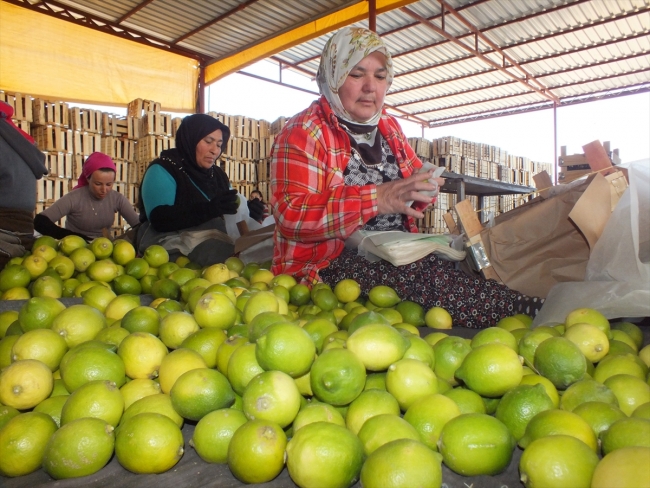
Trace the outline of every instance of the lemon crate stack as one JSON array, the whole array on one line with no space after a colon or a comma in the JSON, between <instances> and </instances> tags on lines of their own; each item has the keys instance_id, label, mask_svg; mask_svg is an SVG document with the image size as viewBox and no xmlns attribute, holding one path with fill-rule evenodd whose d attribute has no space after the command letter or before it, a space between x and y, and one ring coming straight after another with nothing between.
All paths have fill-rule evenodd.
<instances>
[{"instance_id":1,"label":"lemon crate stack","mask_svg":"<svg viewBox=\"0 0 650 488\"><path fill-rule=\"evenodd\" d=\"M268 201L269 167L269 155L274 136L272 132L272 127L278 127L277 121L272 124L265 120L259 120L247 117L213 112L208 112L208 114L218 119L230 129L230 139L220 160L220 166L227 174L233 187L248 199L253 190L258 190L262 192L264 199Z\"/></svg>"},{"instance_id":2,"label":"lemon crate stack","mask_svg":"<svg viewBox=\"0 0 650 488\"><path fill-rule=\"evenodd\" d=\"M409 138L408 141L422 161L430 162L438 166L444 166L447 171L483 179L503 182L525 186L534 186L533 175L545 171L552 174L552 164L532 161L528 158L509 154L504 150L496 146L468 141L455 137L448 136L430 140L423 138ZM453 212L456 196L441 194L434 209L430 210L425 214L425 218L417 222L421 232L430 233L448 232L444 217L447 212ZM481 219L485 220L490 212L495 215L509 211L524 202L520 195L484 196L482 209L477 209L478 199L469 197L474 209L482 213Z\"/></svg>"}]
</instances>

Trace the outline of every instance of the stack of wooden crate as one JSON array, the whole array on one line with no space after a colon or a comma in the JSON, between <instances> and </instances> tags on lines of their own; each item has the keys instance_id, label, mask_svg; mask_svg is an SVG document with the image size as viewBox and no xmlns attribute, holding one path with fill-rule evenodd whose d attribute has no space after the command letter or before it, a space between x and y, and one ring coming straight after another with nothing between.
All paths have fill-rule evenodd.
<instances>
[{"instance_id":1,"label":"stack of wooden crate","mask_svg":"<svg viewBox=\"0 0 650 488\"><path fill-rule=\"evenodd\" d=\"M560 169L558 176L558 183L565 184L572 182L594 171L591 167L584 152L568 155L566 146L561 146L561 154L558 159L558 165ZM619 149L610 150L610 141L604 141L602 145L608 157L613 165L620 164Z\"/></svg>"}]
</instances>

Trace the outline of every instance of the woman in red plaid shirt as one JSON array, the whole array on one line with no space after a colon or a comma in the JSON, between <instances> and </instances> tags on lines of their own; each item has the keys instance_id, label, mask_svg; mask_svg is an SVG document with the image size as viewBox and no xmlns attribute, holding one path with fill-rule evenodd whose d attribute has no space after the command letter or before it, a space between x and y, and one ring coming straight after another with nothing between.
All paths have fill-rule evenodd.
<instances>
[{"instance_id":1,"label":"woman in red plaid shirt","mask_svg":"<svg viewBox=\"0 0 650 488\"><path fill-rule=\"evenodd\" d=\"M534 314L541 305L542 299L530 299L495 282L467 276L452 263L432 254L409 265L396 267L384 260L372 263L345 247L345 240L358 230L398 230L418 232L414 219L424 217L422 210L436 201L422 192L436 190L436 185L427 180L443 185L443 179L432 180L432 172L417 173L422 164L408 143L397 121L383 110L384 98L392 82L393 71L390 53L378 35L363 28L344 28L333 35L324 47L317 78L321 97L308 108L290 119L276 139L272 151L271 176L271 201L276 221L273 272L291 274L309 284L323 281L332 285L345 278L356 279L365 294L374 286L381 284L393 287L403 300L413 300L427 308L441 306L450 312L456 325L483 327L492 325L501 318L519 312Z\"/></svg>"}]
</instances>

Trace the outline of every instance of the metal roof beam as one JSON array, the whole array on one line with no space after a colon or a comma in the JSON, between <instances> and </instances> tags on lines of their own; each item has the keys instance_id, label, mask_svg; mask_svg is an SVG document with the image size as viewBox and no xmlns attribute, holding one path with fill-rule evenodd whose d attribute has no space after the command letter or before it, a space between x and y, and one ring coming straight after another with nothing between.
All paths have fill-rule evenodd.
<instances>
[{"instance_id":1,"label":"metal roof beam","mask_svg":"<svg viewBox=\"0 0 650 488\"><path fill-rule=\"evenodd\" d=\"M403 25L391 30L379 34L383 37L390 35L400 31L408 29L415 26L419 24L417 21L410 24ZM473 2L459 7L458 6L457 11L461 11L478 5L484 3L491 1L492 0L477 0ZM314 60L320 58L320 54L303 59L294 64L295 66L309 62ZM441 14L437 14L427 18L427 20L433 21L441 17ZM591 0L576 0L580 2ZM418 48L413 51L419 50L421 48ZM394 58L396 56L390 55ZM402 55L402 53L396 55Z\"/></svg>"},{"instance_id":2,"label":"metal roof beam","mask_svg":"<svg viewBox=\"0 0 650 488\"><path fill-rule=\"evenodd\" d=\"M429 123L428 128L434 128L489 119L503 117L542 110L551 109L554 105L549 101L516 105L506 108L488 110L467 115L456 116L452 116L436 120ZM559 108L593 101L642 93L650 92L650 84L645 83L628 86L630 87L608 89L594 92L584 95L577 95L573 97L564 98L558 106Z\"/></svg>"},{"instance_id":3,"label":"metal roof beam","mask_svg":"<svg viewBox=\"0 0 650 488\"><path fill-rule=\"evenodd\" d=\"M410 113L417 115L436 112L491 102L532 94L532 89L531 91L515 93L479 100L441 107L439 107L429 110L415 111ZM563 88L581 85L588 83L602 81L615 78L648 72L650 72L650 68L641 68L641 69L625 72L621 72L610 75L606 75L586 80L581 80L553 86L554 89Z\"/></svg>"},{"instance_id":4,"label":"metal roof beam","mask_svg":"<svg viewBox=\"0 0 650 488\"><path fill-rule=\"evenodd\" d=\"M132 16L136 13L155 1L156 0L144 0L133 8L120 17L115 23L120 24Z\"/></svg>"},{"instance_id":5,"label":"metal roof beam","mask_svg":"<svg viewBox=\"0 0 650 488\"><path fill-rule=\"evenodd\" d=\"M536 80L531 75L518 65L518 63L499 48L499 47L484 36L470 23L445 3L444 0L439 0L442 8L448 10L453 15L459 19L487 44L503 56L504 62L504 66L501 66L493 61L477 50L471 47L411 10L404 6L400 10L418 20L426 27L430 29L453 42L460 47L466 50L487 64L497 69L545 98L558 102L560 100L542 84ZM505 68L505 63L506 60L519 69L526 76L522 79ZM529 80L535 81L538 86L530 85Z\"/></svg>"},{"instance_id":6,"label":"metal roof beam","mask_svg":"<svg viewBox=\"0 0 650 488\"><path fill-rule=\"evenodd\" d=\"M603 60L593 63L580 65L560 70L540 73L535 76L540 78L577 71L590 68L650 55L650 51L644 51L626 56L622 56ZM503 82L450 93L438 96L434 96L393 104L393 106L402 106L440 99L467 93L513 84L515 80L509 80ZM494 68L476 73L461 75L436 82L396 91L397 92L389 92L387 96L437 85L456 81L497 71ZM544 60L555 56L551 55L533 60L528 60L520 64L526 64L531 62ZM557 89L557 86L552 87Z\"/></svg>"},{"instance_id":7,"label":"metal roof beam","mask_svg":"<svg viewBox=\"0 0 650 488\"><path fill-rule=\"evenodd\" d=\"M521 41L501 47L503 49L510 49L557 37L587 29L594 28L594 24L588 24L581 25L558 31L549 33L542 36ZM650 6L628 12L620 15L601 20L597 25L604 25L631 17L640 15L650 13ZM446 39L441 41L435 42L418 48L413 50L405 51L392 55L393 58L419 51L437 47L450 41ZM397 74L396 77L403 76L431 69L443 64L425 66ZM456 62L460 62L470 58L473 56L464 56L445 62L444 64L452 64ZM641 33L627 38L630 39L643 36L647 36L649 32L645 31ZM473 35L472 32L458 36L457 39L461 39ZM482 54L491 54L496 51L487 48ZM504 26L512 21L509 21L484 30ZM608 41L600 45L607 45L612 41ZM522 16L521 21L527 18ZM559 56L565 53L558 53ZM583 49L588 49L591 47L586 47ZM553 12L549 9L548 13ZM617 39L615 42L621 42Z\"/></svg>"},{"instance_id":8,"label":"metal roof beam","mask_svg":"<svg viewBox=\"0 0 650 488\"><path fill-rule=\"evenodd\" d=\"M216 17L204 24L190 31L176 39L171 44L176 44L194 35L199 32L208 28L238 12L259 1L260 0L248 0L243 3L228 11Z\"/></svg>"},{"instance_id":9,"label":"metal roof beam","mask_svg":"<svg viewBox=\"0 0 650 488\"><path fill-rule=\"evenodd\" d=\"M582 46L566 51L558 52L547 55L529 59L520 62L521 65L526 65L531 63L540 62L559 57L602 47L632 40L647 37L648 32L642 32L632 36L624 35L622 37L587 46ZM496 72L496 67L484 70L465 74L428 83L389 92L387 96L413 91L438 85L448 83ZM578 70L633 58L650 54L644 50L643 52L601 61L563 70L535 75L539 78ZM425 69L429 69L470 59L472 55L448 61ZM429 97L427 98L404 102L398 105L410 104L437 98L435 97ZM509 84L512 82L504 82L503 84Z\"/></svg>"},{"instance_id":10,"label":"metal roof beam","mask_svg":"<svg viewBox=\"0 0 650 488\"><path fill-rule=\"evenodd\" d=\"M369 13L369 6L365 0L332 13L266 40L232 55L212 62L206 66L206 73L207 83L211 83L256 62L267 58L282 51L323 35L339 28L367 18ZM379 14L413 3L418 0L377 0L375 11Z\"/></svg>"}]
</instances>

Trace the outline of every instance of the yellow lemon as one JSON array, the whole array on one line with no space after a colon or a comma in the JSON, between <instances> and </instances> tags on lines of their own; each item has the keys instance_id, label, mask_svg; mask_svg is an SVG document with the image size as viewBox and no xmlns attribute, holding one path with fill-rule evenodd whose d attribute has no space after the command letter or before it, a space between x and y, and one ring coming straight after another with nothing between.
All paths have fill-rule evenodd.
<instances>
[{"instance_id":1,"label":"yellow lemon","mask_svg":"<svg viewBox=\"0 0 650 488\"><path fill-rule=\"evenodd\" d=\"M57 429L56 423L48 414L36 412L28 412L16 416L9 420L0 431L0 449L3 453L0 457L0 475L8 477L23 476L37 470L41 465L47 444L50 439Z\"/></svg>"},{"instance_id":2,"label":"yellow lemon","mask_svg":"<svg viewBox=\"0 0 650 488\"><path fill-rule=\"evenodd\" d=\"M61 412L61 424L64 425L77 419L89 417L98 418L103 420L115 428L121 419L124 409L124 400L117 386L114 382L105 380L97 380L86 383L72 393L68 398Z\"/></svg>"},{"instance_id":3,"label":"yellow lemon","mask_svg":"<svg viewBox=\"0 0 650 488\"><path fill-rule=\"evenodd\" d=\"M115 443L115 455L122 466L132 472L141 474L148 473L160 473L170 470L181 458L184 451L184 441L180 428L167 416L155 413L141 413L129 419L121 425L117 432Z\"/></svg>"},{"instance_id":4,"label":"yellow lemon","mask_svg":"<svg viewBox=\"0 0 650 488\"><path fill-rule=\"evenodd\" d=\"M443 462L453 471L464 476L494 475L503 471L510 463L516 443L508 428L499 420L488 415L471 413L458 416L448 421L442 429L438 443L438 448L443 457Z\"/></svg>"},{"instance_id":5,"label":"yellow lemon","mask_svg":"<svg viewBox=\"0 0 650 488\"><path fill-rule=\"evenodd\" d=\"M434 451L438 450L437 443L442 429L447 422L461 414L459 407L452 399L440 394L431 394L418 399L407 410L403 418L416 429L425 445Z\"/></svg>"},{"instance_id":6,"label":"yellow lemon","mask_svg":"<svg viewBox=\"0 0 650 488\"><path fill-rule=\"evenodd\" d=\"M159 368L159 376L158 376L163 393L169 393L178 378L184 373L193 369L206 368L207 366L200 354L192 350L181 348L175 350L164 356Z\"/></svg>"},{"instance_id":7,"label":"yellow lemon","mask_svg":"<svg viewBox=\"0 0 650 488\"><path fill-rule=\"evenodd\" d=\"M419 434L412 425L398 415L390 414L379 414L368 419L361 428L358 433L358 437L362 444L365 455L369 455L382 446L399 439L409 439L419 441L420 439Z\"/></svg>"},{"instance_id":8,"label":"yellow lemon","mask_svg":"<svg viewBox=\"0 0 650 488\"><path fill-rule=\"evenodd\" d=\"M519 468L521 480L526 487L546 486L589 487L595 469L599 460L597 454L584 443L574 437L567 435L554 435L536 439L525 449L519 463Z\"/></svg>"},{"instance_id":9,"label":"yellow lemon","mask_svg":"<svg viewBox=\"0 0 650 488\"><path fill-rule=\"evenodd\" d=\"M0 372L0 403L21 410L26 410L32 408L49 396L53 388L53 379L51 370L45 364L40 361L32 359L26 359L14 362Z\"/></svg>"},{"instance_id":10,"label":"yellow lemon","mask_svg":"<svg viewBox=\"0 0 650 488\"><path fill-rule=\"evenodd\" d=\"M603 457L596 467L594 471L591 483L591 488L608 488L617 487L650 486L650 463L647 462L650 457L650 448L644 447L626 447L611 452Z\"/></svg>"},{"instance_id":11,"label":"yellow lemon","mask_svg":"<svg viewBox=\"0 0 650 488\"><path fill-rule=\"evenodd\" d=\"M286 449L287 457L287 468L292 480L300 486L350 486L357 480L364 460L363 448L358 438L344 427L328 422L316 422L305 426L296 432L287 445Z\"/></svg>"},{"instance_id":12,"label":"yellow lemon","mask_svg":"<svg viewBox=\"0 0 650 488\"><path fill-rule=\"evenodd\" d=\"M78 419L67 424L55 432L46 447L43 459L43 470L55 479L75 478L94 474L105 466L112 456L114 447L114 436L113 427L101 419L88 417Z\"/></svg>"},{"instance_id":13,"label":"yellow lemon","mask_svg":"<svg viewBox=\"0 0 650 488\"><path fill-rule=\"evenodd\" d=\"M229 444L236 430L247 422L248 420L242 412L229 408L212 411L204 416L197 424L194 430L192 438L189 443L196 451L199 456L206 462L224 464L227 462Z\"/></svg>"},{"instance_id":14,"label":"yellow lemon","mask_svg":"<svg viewBox=\"0 0 650 488\"><path fill-rule=\"evenodd\" d=\"M228 466L235 477L245 483L263 483L271 480L278 476L284 467L284 461L287 438L282 429L275 423L267 420L255 419L248 422L238 428L235 432L230 441L227 458Z\"/></svg>"},{"instance_id":15,"label":"yellow lemon","mask_svg":"<svg viewBox=\"0 0 650 488\"><path fill-rule=\"evenodd\" d=\"M283 428L288 426L295 418L300 408L301 396L293 379L288 375L280 371L266 371L253 378L246 387L242 396L244 414L250 419L259 419L273 422Z\"/></svg>"},{"instance_id":16,"label":"yellow lemon","mask_svg":"<svg viewBox=\"0 0 650 488\"><path fill-rule=\"evenodd\" d=\"M409 439L400 439L392 442L377 449L366 459L361 470L360 477L361 484L367 488L386 488L406 486L414 486L432 488L442 486L441 455L427 448L423 443Z\"/></svg>"},{"instance_id":17,"label":"yellow lemon","mask_svg":"<svg viewBox=\"0 0 650 488\"><path fill-rule=\"evenodd\" d=\"M234 402L235 395L226 377L214 369L204 368L189 370L181 375L176 381L170 392L172 403L176 411L186 419L197 421L212 411L231 406Z\"/></svg>"}]
</instances>

